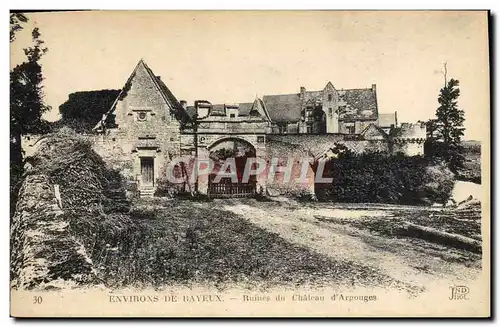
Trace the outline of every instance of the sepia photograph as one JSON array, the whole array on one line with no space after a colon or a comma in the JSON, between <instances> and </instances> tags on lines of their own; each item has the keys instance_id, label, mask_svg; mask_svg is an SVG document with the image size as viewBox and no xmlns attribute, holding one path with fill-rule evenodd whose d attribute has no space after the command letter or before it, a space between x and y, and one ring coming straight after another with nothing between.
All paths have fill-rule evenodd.
<instances>
[{"instance_id":1,"label":"sepia photograph","mask_svg":"<svg viewBox=\"0 0 500 327\"><path fill-rule=\"evenodd\" d=\"M490 317L490 76L489 11L100 11L10 12L10 266L11 316L20 317Z\"/></svg>"}]
</instances>

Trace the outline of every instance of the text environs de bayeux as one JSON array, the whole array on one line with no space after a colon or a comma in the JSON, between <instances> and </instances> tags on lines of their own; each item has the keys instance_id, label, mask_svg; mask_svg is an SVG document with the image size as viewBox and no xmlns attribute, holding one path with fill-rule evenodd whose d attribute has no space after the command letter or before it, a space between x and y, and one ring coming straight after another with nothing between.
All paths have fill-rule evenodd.
<instances>
[{"instance_id":1,"label":"text environs de bayeux","mask_svg":"<svg viewBox=\"0 0 500 327\"><path fill-rule=\"evenodd\" d=\"M202 294L198 295L181 295L183 296L175 295L109 295L109 303L146 303L169 302L184 302L188 303L209 302L224 302L223 296L215 294Z\"/></svg>"}]
</instances>

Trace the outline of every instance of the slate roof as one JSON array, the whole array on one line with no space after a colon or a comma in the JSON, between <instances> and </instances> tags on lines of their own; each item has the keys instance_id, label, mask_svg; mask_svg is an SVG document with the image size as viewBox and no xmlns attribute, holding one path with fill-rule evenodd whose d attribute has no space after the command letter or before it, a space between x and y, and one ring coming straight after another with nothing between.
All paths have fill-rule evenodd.
<instances>
[{"instance_id":1,"label":"slate roof","mask_svg":"<svg viewBox=\"0 0 500 327\"><path fill-rule=\"evenodd\" d=\"M270 119L267 111L262 100L257 98L254 102L242 103L238 103L238 116L251 116L256 114L256 113L260 114L263 118ZM212 107L211 116L225 116L224 104L213 104ZM196 112L196 106L187 106L186 109L187 114L192 118Z\"/></svg>"},{"instance_id":2,"label":"slate roof","mask_svg":"<svg viewBox=\"0 0 500 327\"><path fill-rule=\"evenodd\" d=\"M242 116L248 116L253 106L253 103L239 103L239 115Z\"/></svg>"},{"instance_id":3,"label":"slate roof","mask_svg":"<svg viewBox=\"0 0 500 327\"><path fill-rule=\"evenodd\" d=\"M377 92L370 88L368 89L351 89L338 91L339 93L339 101L345 101L346 105L345 112L339 114L339 121L367 120L376 120L378 116L377 100L376 93Z\"/></svg>"},{"instance_id":4,"label":"slate roof","mask_svg":"<svg viewBox=\"0 0 500 327\"><path fill-rule=\"evenodd\" d=\"M301 118L301 111L302 109L299 94L284 94L280 95L266 95L262 98L268 111L270 117L273 122L298 122Z\"/></svg>"},{"instance_id":5,"label":"slate roof","mask_svg":"<svg viewBox=\"0 0 500 327\"><path fill-rule=\"evenodd\" d=\"M346 105L339 114L339 121L370 120L376 120L378 116L378 109L377 104L376 91L370 88L364 89L356 89L338 90L340 106ZM262 98L273 122L298 122L301 118L302 103L299 92L294 94L266 95ZM320 103L323 101L323 91L306 91L305 96L305 101Z\"/></svg>"}]
</instances>

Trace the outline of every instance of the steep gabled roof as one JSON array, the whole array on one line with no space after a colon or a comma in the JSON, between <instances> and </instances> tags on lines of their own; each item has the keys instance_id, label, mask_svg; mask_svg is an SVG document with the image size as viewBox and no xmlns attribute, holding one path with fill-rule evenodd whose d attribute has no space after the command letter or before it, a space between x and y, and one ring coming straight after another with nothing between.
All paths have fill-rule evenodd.
<instances>
[{"instance_id":1,"label":"steep gabled roof","mask_svg":"<svg viewBox=\"0 0 500 327\"><path fill-rule=\"evenodd\" d=\"M302 116L301 113L301 100L299 94L295 93L295 94L270 95L266 95L263 97L263 101L268 111L270 118L273 122L296 122L300 120Z\"/></svg>"},{"instance_id":2,"label":"steep gabled roof","mask_svg":"<svg viewBox=\"0 0 500 327\"><path fill-rule=\"evenodd\" d=\"M340 113L339 118L340 121L369 120L376 120L378 116L378 111L376 93L375 89L369 88L364 89L350 89L338 91L339 95L339 101L345 101L346 105L345 111Z\"/></svg>"},{"instance_id":3,"label":"steep gabled roof","mask_svg":"<svg viewBox=\"0 0 500 327\"><path fill-rule=\"evenodd\" d=\"M181 122L186 122L191 121L191 117L182 106L162 80L157 76L153 72L148 66L143 59L140 59L133 71L127 80L124 86L108 111L103 117L103 119L99 122L96 125L93 129L95 130L102 126L103 123L115 109L118 102L120 100L125 96L136 73L140 66L145 67L144 68L159 92L165 101L173 112L177 120Z\"/></svg>"},{"instance_id":4,"label":"steep gabled roof","mask_svg":"<svg viewBox=\"0 0 500 327\"><path fill-rule=\"evenodd\" d=\"M381 139L385 139L389 136L388 135L382 128L373 123L370 123L361 133L361 134L365 139L370 140Z\"/></svg>"},{"instance_id":5,"label":"steep gabled roof","mask_svg":"<svg viewBox=\"0 0 500 327\"><path fill-rule=\"evenodd\" d=\"M169 105L171 109L174 113L177 119L182 122L186 122L191 120L191 118L163 81L157 76L153 72L144 61L145 60L141 59L138 65L142 63L146 69L146 70L152 79L155 83L163 97Z\"/></svg>"},{"instance_id":6,"label":"steep gabled roof","mask_svg":"<svg viewBox=\"0 0 500 327\"><path fill-rule=\"evenodd\" d=\"M378 110L376 94L376 90L369 88L363 89L348 89L338 90L340 106L345 106L339 114L339 121L376 120L378 116ZM273 122L298 122L302 117L301 111L302 109L302 101L299 93L293 94L269 95L263 96L263 101L269 113L270 117ZM304 101L309 104L322 103L323 99L323 90L318 91L306 91L304 95Z\"/></svg>"},{"instance_id":7,"label":"steep gabled roof","mask_svg":"<svg viewBox=\"0 0 500 327\"><path fill-rule=\"evenodd\" d=\"M271 119L267 110L265 104L260 98L256 97L248 114L250 116L260 116L265 119L269 121L271 121Z\"/></svg>"}]
</instances>

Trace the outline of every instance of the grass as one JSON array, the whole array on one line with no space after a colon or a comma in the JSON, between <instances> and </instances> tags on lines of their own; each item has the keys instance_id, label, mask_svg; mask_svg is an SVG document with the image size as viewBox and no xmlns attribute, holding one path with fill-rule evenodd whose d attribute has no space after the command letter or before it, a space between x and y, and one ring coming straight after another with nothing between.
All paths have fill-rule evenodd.
<instances>
[{"instance_id":1,"label":"grass","mask_svg":"<svg viewBox=\"0 0 500 327\"><path fill-rule=\"evenodd\" d=\"M464 168L460 170L457 179L465 181L469 181L480 184L481 182L481 143L477 141L463 141L462 145L464 148L465 161L464 162Z\"/></svg>"},{"instance_id":2,"label":"grass","mask_svg":"<svg viewBox=\"0 0 500 327\"><path fill-rule=\"evenodd\" d=\"M262 288L287 285L293 287L299 285L322 286L332 286L343 285L372 287L376 285L403 288L407 286L384 275L371 268L345 261L336 261L303 247L288 242L276 234L263 230L237 215L217 208L215 203L172 200L139 201L131 211L131 225L115 234L102 234L100 238L101 246L97 246L92 258L99 272L99 276L104 283L111 287L135 286L140 287L159 287L177 284L190 285L196 284L211 285L221 288L237 284L250 288Z\"/></svg>"},{"instance_id":3,"label":"grass","mask_svg":"<svg viewBox=\"0 0 500 327\"><path fill-rule=\"evenodd\" d=\"M438 244L429 240L422 236L412 235L403 227L405 222L433 228L437 230L481 240L481 215L480 208L475 207L456 210L447 209L443 210L434 210L424 207L401 209L383 217L362 217L361 219L339 218L316 216L319 221L350 226L362 231L367 231L371 234L380 236L404 239L411 243L414 249L434 255L438 256L447 261L464 263L469 267L469 263L480 261L482 255L456 247L450 244Z\"/></svg>"},{"instance_id":4,"label":"grass","mask_svg":"<svg viewBox=\"0 0 500 327\"><path fill-rule=\"evenodd\" d=\"M423 208L419 210L407 211L396 214L391 217L385 217L382 219L379 217L366 217L362 219L341 219L340 222L381 234L390 236L397 235L404 222L410 222L415 224L434 228L446 232L465 236L481 240L481 218L480 213L471 210L449 211L434 211Z\"/></svg>"}]
</instances>

